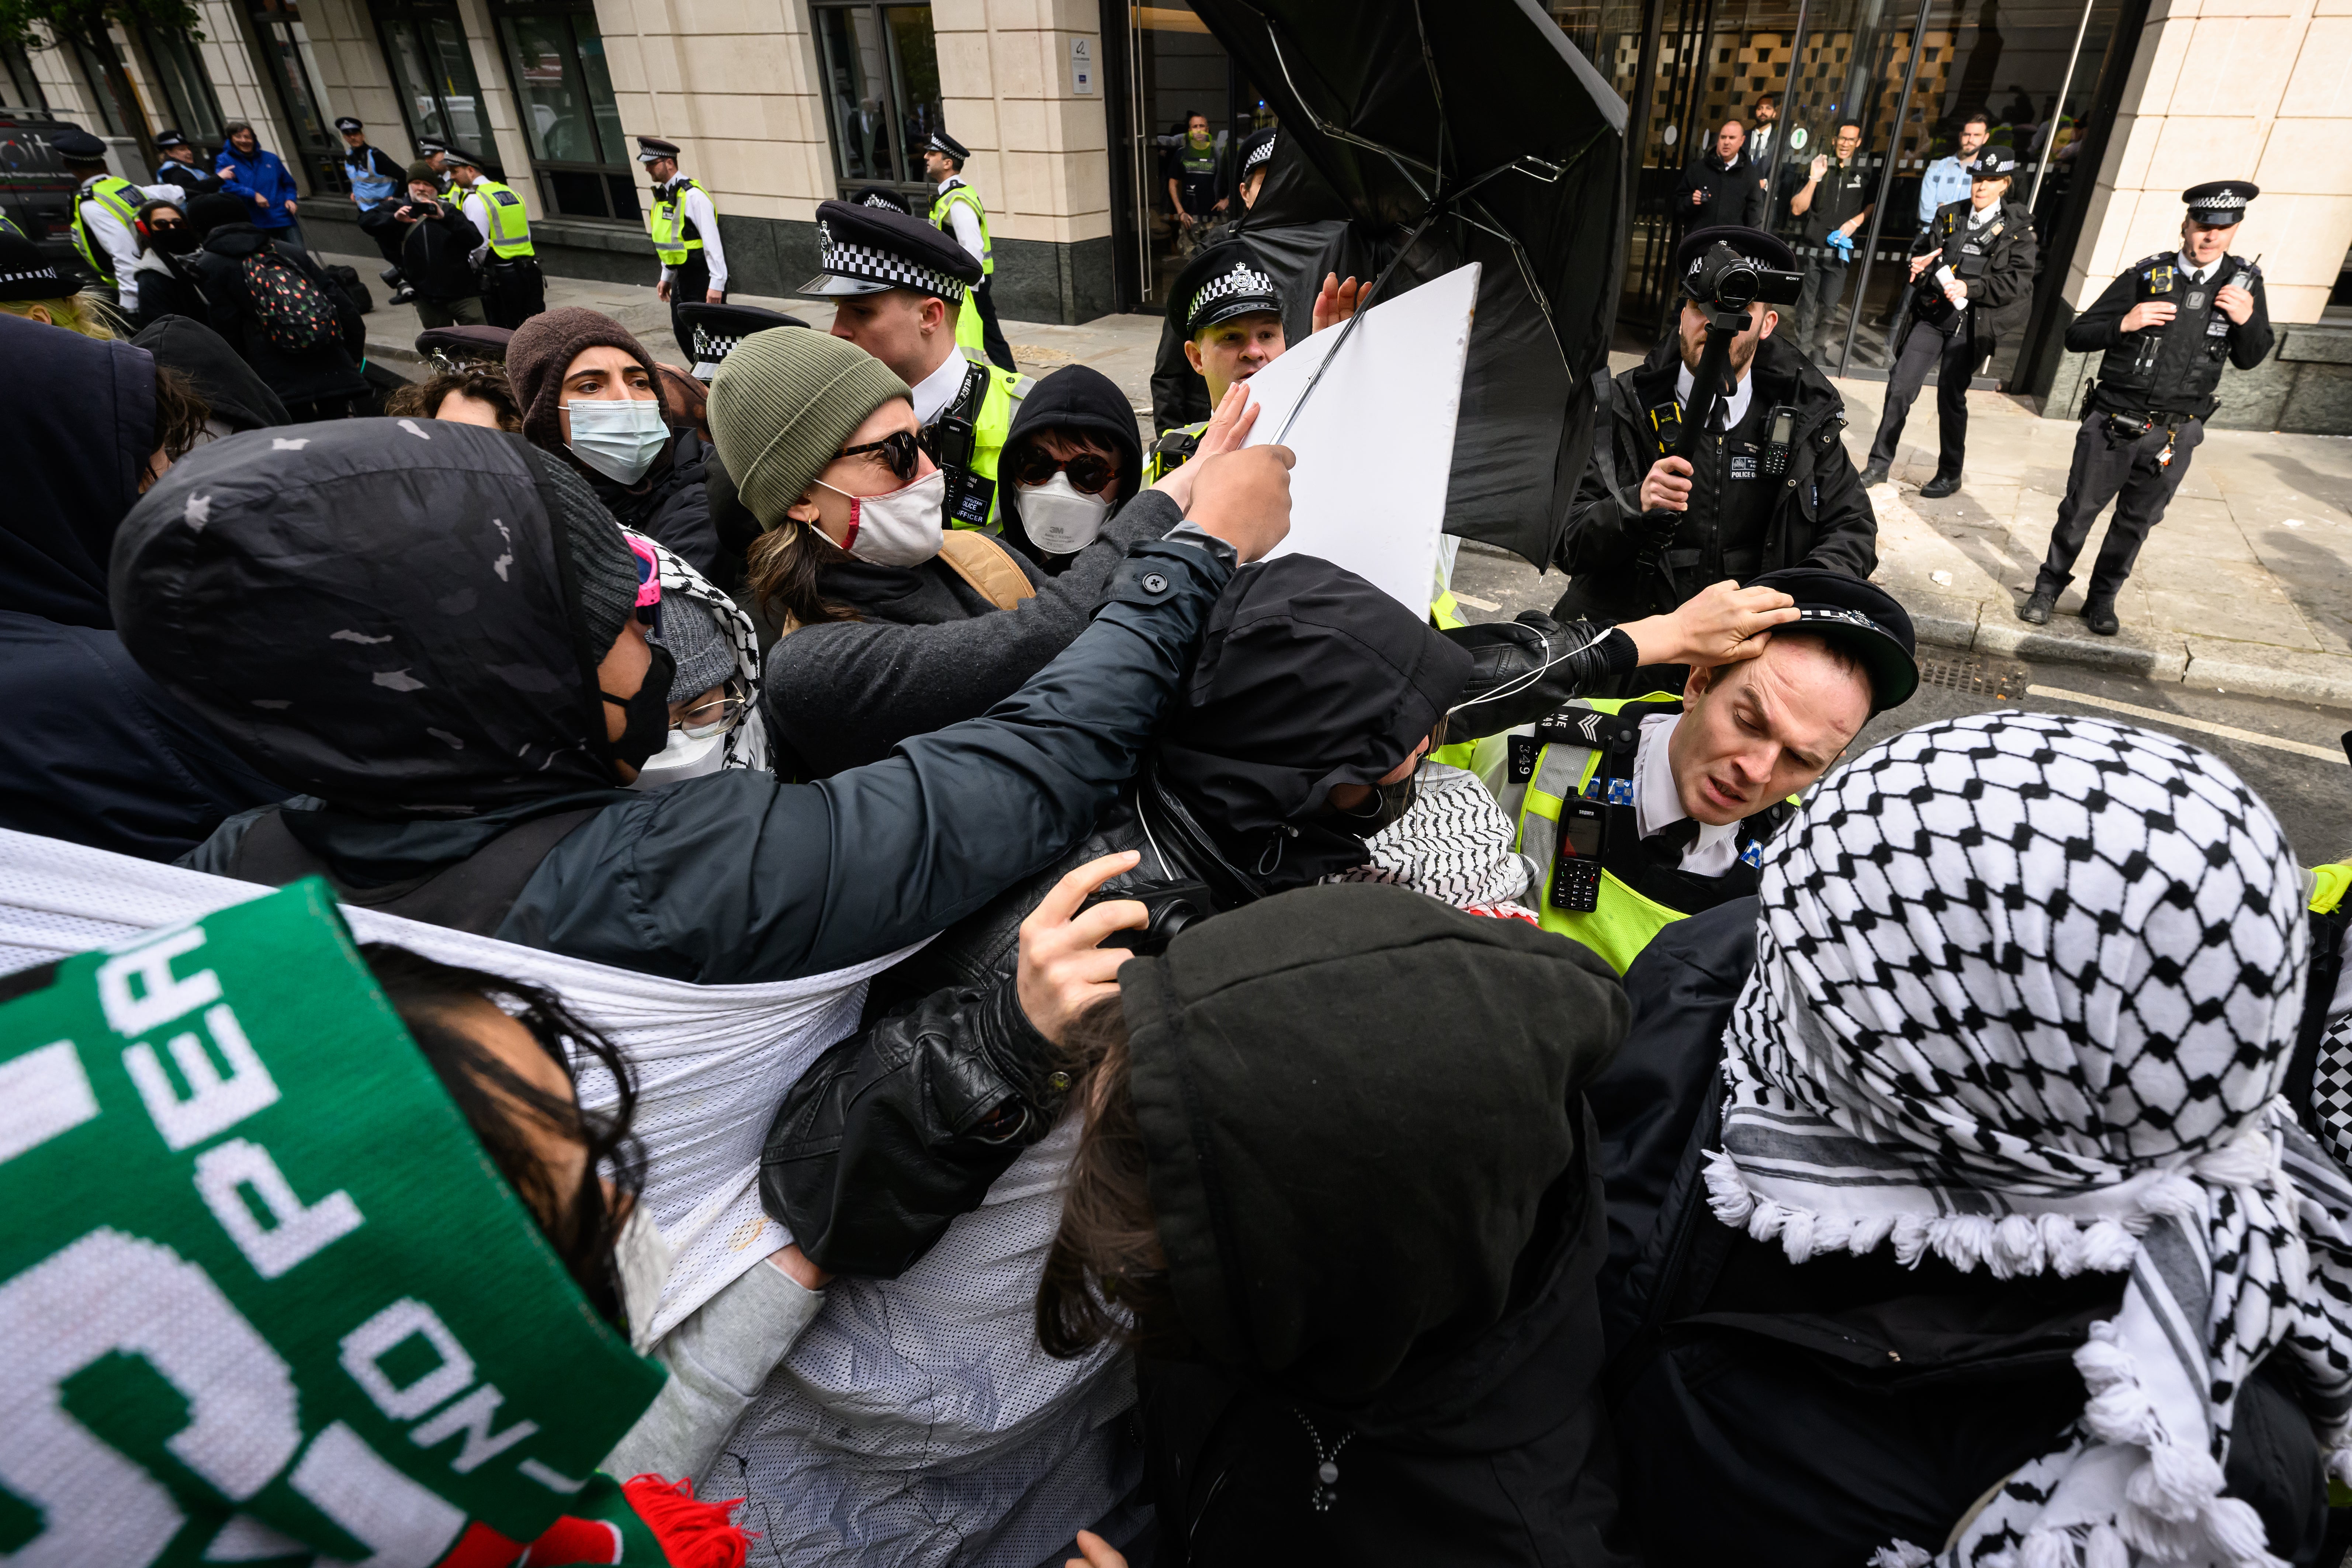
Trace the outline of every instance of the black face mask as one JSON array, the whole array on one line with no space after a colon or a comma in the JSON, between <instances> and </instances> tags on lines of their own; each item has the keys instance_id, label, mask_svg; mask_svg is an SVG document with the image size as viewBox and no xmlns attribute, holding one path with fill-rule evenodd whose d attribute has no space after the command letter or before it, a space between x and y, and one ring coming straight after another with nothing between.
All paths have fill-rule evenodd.
<instances>
[{"instance_id":1,"label":"black face mask","mask_svg":"<svg viewBox=\"0 0 2352 1568\"><path fill-rule=\"evenodd\" d=\"M162 254L173 256L192 253L197 247L198 240L193 228L184 224L155 226L147 232L148 242L152 248Z\"/></svg>"},{"instance_id":2,"label":"black face mask","mask_svg":"<svg viewBox=\"0 0 2352 1568\"><path fill-rule=\"evenodd\" d=\"M637 769L667 745L669 730L668 695L677 667L671 650L658 644L647 643L651 663L636 693L625 700L599 691L604 702L623 709L625 716L624 734L617 740L605 742L602 752L605 758Z\"/></svg>"},{"instance_id":3,"label":"black face mask","mask_svg":"<svg viewBox=\"0 0 2352 1568\"><path fill-rule=\"evenodd\" d=\"M1359 811L1348 811L1334 805L1330 811L1349 825L1349 830L1368 838L1392 825L1407 814L1417 801L1420 770L1418 763L1412 772L1397 783L1374 785L1376 796Z\"/></svg>"}]
</instances>

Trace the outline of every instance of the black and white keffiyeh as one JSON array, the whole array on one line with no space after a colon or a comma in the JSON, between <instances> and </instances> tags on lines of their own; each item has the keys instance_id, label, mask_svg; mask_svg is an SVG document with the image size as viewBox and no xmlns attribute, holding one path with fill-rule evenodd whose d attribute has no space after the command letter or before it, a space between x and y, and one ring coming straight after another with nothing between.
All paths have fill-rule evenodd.
<instances>
[{"instance_id":1,"label":"black and white keffiyeh","mask_svg":"<svg viewBox=\"0 0 2352 1568\"><path fill-rule=\"evenodd\" d=\"M2306 1405L2336 1475L2352 1478L2346 1419L2352 1407L2352 1188L2277 1100L2298 1024L2309 940L2292 852L2273 814L2220 762L2165 735L2071 716L1994 712L1920 727L1877 746L1824 782L1795 817L1763 875L1757 963L1727 1030L1724 1133L1706 1173L1714 1213L1759 1239L1780 1238L1790 1261L1890 1245L1906 1265L1928 1254L1999 1277L2128 1270L2121 1308L2074 1355L2092 1398L2054 1449L2014 1473L1935 1562L1974 1568L2127 1568L2137 1563L2275 1564L2252 1507L2221 1494L2236 1390L2283 1343L2296 1355ZM1898 1542L1873 1561L1917 1568L1931 1553Z\"/></svg>"},{"instance_id":2,"label":"black and white keffiyeh","mask_svg":"<svg viewBox=\"0 0 2352 1568\"><path fill-rule=\"evenodd\" d=\"M750 702L741 721L726 734L721 769L766 769L770 763L761 700L762 665L753 622L731 597L666 546L646 535L624 530L630 541L652 552L656 563L656 577L665 600L675 595L707 608L734 652L738 675L743 681Z\"/></svg>"}]
</instances>

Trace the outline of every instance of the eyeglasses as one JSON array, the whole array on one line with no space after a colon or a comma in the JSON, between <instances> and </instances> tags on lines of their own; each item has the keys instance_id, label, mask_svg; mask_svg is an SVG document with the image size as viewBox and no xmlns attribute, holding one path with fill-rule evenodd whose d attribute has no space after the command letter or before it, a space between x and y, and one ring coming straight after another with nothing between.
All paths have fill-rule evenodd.
<instances>
[{"instance_id":1,"label":"eyeglasses","mask_svg":"<svg viewBox=\"0 0 2352 1568\"><path fill-rule=\"evenodd\" d=\"M670 727L682 731L690 739L700 740L732 730L741 721L749 708L749 701L740 680L730 680L722 689L722 695L701 702L688 710L682 717L673 721Z\"/></svg>"},{"instance_id":2,"label":"eyeglasses","mask_svg":"<svg viewBox=\"0 0 2352 1568\"><path fill-rule=\"evenodd\" d=\"M922 447L915 433L901 430L875 442L843 447L836 455L840 458L871 455L887 467L903 484L914 481Z\"/></svg>"},{"instance_id":3,"label":"eyeglasses","mask_svg":"<svg viewBox=\"0 0 2352 1568\"><path fill-rule=\"evenodd\" d=\"M1033 486L1045 483L1056 472L1066 472L1073 487L1088 495L1100 495L1117 478L1117 466L1098 454L1088 451L1066 460L1055 458L1039 447L1024 447L1018 459L1015 479L1020 484Z\"/></svg>"}]
</instances>

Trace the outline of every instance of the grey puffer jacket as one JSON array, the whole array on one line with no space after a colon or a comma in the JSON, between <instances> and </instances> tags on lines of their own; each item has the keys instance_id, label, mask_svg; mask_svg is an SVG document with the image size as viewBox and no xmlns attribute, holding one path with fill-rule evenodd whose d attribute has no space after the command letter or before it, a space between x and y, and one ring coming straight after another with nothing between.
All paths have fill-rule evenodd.
<instances>
[{"instance_id":1,"label":"grey puffer jacket","mask_svg":"<svg viewBox=\"0 0 2352 1568\"><path fill-rule=\"evenodd\" d=\"M1008 551L1035 587L1035 596L1003 611L988 603L939 560L908 570L854 563L828 573L822 591L867 618L802 626L779 641L768 654L764 688L770 740L780 775L817 780L887 757L901 742L982 714L1026 683L1084 631L1130 546L1162 538L1182 520L1178 508L1162 494L1147 490L1124 506L1060 574L1048 577L1016 552Z\"/></svg>"}]
</instances>

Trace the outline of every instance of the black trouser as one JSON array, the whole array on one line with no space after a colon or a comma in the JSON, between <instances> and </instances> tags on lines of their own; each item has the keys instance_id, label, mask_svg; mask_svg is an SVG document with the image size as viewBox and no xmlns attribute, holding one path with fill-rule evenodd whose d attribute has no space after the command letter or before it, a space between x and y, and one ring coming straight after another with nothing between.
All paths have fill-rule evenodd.
<instances>
[{"instance_id":1,"label":"black trouser","mask_svg":"<svg viewBox=\"0 0 2352 1568\"><path fill-rule=\"evenodd\" d=\"M461 325L488 325L484 300L478 294L446 300L434 300L419 294L414 302L422 326L427 330Z\"/></svg>"},{"instance_id":2,"label":"black trouser","mask_svg":"<svg viewBox=\"0 0 2352 1568\"><path fill-rule=\"evenodd\" d=\"M2130 574L2142 543L2186 476L2191 455L2204 436L2201 419L2159 413L2148 433L2136 439L2113 440L2106 414L2093 412L2080 425L2065 495L2059 507L2047 554L2038 576L2037 588L2057 595L2071 583L2073 567L2098 516L2111 500L2116 504L2086 588L2086 602L2112 601ZM2169 440L2172 449L2168 466L2158 461Z\"/></svg>"},{"instance_id":3,"label":"black trouser","mask_svg":"<svg viewBox=\"0 0 2352 1568\"><path fill-rule=\"evenodd\" d=\"M982 322L983 353L989 361L997 367L1008 371L1017 371L1014 357L1003 334L992 302L990 279L985 279L971 292Z\"/></svg>"},{"instance_id":4,"label":"black trouser","mask_svg":"<svg viewBox=\"0 0 2352 1568\"><path fill-rule=\"evenodd\" d=\"M1913 402L1932 371L1936 377L1939 434L1938 476L1958 476L1963 469L1967 428L1966 393L1979 356L1966 321L1961 321L1948 336L1925 320L1914 320L1890 373L1879 427L1867 460L1871 466L1891 466Z\"/></svg>"},{"instance_id":5,"label":"black trouser","mask_svg":"<svg viewBox=\"0 0 2352 1568\"><path fill-rule=\"evenodd\" d=\"M688 251L687 260L672 269L669 301L674 336L685 357L684 363L689 366L695 363L691 329L679 312L682 305L705 303L709 287L708 265L700 250Z\"/></svg>"},{"instance_id":6,"label":"black trouser","mask_svg":"<svg viewBox=\"0 0 2352 1568\"><path fill-rule=\"evenodd\" d=\"M488 325L512 330L545 310L543 276L535 258L527 257L509 261L488 258L483 269L483 304Z\"/></svg>"},{"instance_id":7,"label":"black trouser","mask_svg":"<svg viewBox=\"0 0 2352 1568\"><path fill-rule=\"evenodd\" d=\"M1810 357L1821 358L1815 336L1819 328L1824 336L1834 329L1837 308L1843 293L1850 263L1839 258L1833 251L1806 258L1802 265L1802 282L1796 320L1796 346Z\"/></svg>"}]
</instances>

